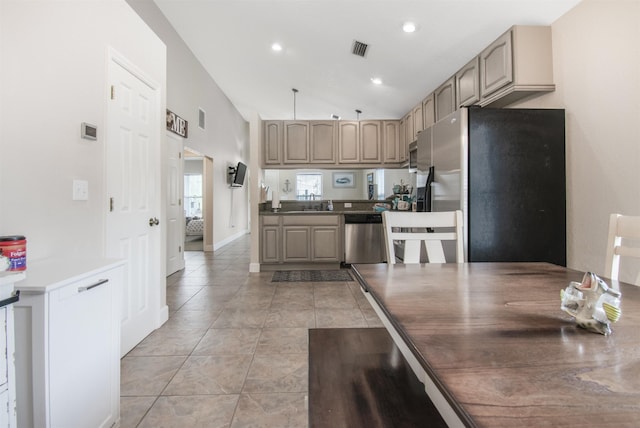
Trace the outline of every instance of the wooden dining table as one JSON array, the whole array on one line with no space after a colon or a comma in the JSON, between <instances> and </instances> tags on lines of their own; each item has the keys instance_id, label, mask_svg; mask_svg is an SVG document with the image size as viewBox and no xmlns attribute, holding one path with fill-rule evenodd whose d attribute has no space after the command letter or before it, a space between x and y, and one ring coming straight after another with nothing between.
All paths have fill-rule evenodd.
<instances>
[{"instance_id":1,"label":"wooden dining table","mask_svg":"<svg viewBox=\"0 0 640 428\"><path fill-rule=\"evenodd\" d=\"M449 426L488 427L640 427L640 287L604 279L608 284L619 288L622 294L622 317L612 326L613 334L606 336L588 331L577 326L574 319L560 309L560 292L572 281L580 281L585 273L546 263L451 263L447 264L354 264L351 268L367 297L418 376L424 382L426 390Z\"/></svg>"}]
</instances>

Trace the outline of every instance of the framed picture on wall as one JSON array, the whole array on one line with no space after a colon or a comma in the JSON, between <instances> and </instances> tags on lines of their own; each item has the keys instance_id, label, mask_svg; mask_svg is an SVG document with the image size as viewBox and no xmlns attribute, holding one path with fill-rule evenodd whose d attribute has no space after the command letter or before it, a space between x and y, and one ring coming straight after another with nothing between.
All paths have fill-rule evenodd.
<instances>
[{"instance_id":1,"label":"framed picture on wall","mask_svg":"<svg viewBox=\"0 0 640 428\"><path fill-rule=\"evenodd\" d=\"M332 182L334 188L355 188L355 172L334 172L332 178L333 178Z\"/></svg>"}]
</instances>

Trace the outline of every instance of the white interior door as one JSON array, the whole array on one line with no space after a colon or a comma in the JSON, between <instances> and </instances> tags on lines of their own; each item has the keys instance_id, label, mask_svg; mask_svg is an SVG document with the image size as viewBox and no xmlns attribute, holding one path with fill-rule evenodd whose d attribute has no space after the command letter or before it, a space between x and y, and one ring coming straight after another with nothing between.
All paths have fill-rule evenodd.
<instances>
[{"instance_id":1,"label":"white interior door","mask_svg":"<svg viewBox=\"0 0 640 428\"><path fill-rule=\"evenodd\" d=\"M161 121L165 117L160 111L159 91L157 87L144 81L139 72L122 60L112 58L109 62L109 79L111 90L108 108L106 146L107 166L107 192L109 203L106 225L107 256L128 260L121 296L121 355L125 354L157 327L159 322L160 302L162 262L161 257L161 230L159 226L160 204Z\"/></svg>"},{"instance_id":2,"label":"white interior door","mask_svg":"<svg viewBox=\"0 0 640 428\"><path fill-rule=\"evenodd\" d=\"M169 275L185 267L183 250L184 242L184 236L185 220L183 204L184 183L183 172L183 139L178 135L171 133L167 133L167 206L166 222L167 232L167 263L166 274Z\"/></svg>"}]
</instances>

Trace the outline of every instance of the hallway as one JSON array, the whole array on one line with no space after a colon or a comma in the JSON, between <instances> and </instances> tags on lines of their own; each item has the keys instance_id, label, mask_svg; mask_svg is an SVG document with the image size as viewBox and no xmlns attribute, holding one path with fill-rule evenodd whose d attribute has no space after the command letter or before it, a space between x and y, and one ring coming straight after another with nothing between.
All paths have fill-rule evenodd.
<instances>
[{"instance_id":1,"label":"hallway","mask_svg":"<svg viewBox=\"0 0 640 428\"><path fill-rule=\"evenodd\" d=\"M137 427L307 427L308 363L308 328L382 327L381 322L362 294L357 282L271 282L273 272L249 273L250 234L212 253L185 252L186 268L167 278L167 302L170 312L169 320L125 356L121 362L121 424L122 428Z\"/></svg>"}]
</instances>

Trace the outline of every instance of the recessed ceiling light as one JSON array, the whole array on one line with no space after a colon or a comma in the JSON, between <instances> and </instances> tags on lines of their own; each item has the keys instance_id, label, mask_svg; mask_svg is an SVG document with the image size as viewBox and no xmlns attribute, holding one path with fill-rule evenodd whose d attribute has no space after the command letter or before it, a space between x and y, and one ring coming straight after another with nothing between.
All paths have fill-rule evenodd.
<instances>
[{"instance_id":1,"label":"recessed ceiling light","mask_svg":"<svg viewBox=\"0 0 640 428\"><path fill-rule=\"evenodd\" d=\"M278 43L273 43L271 47L273 51L277 51L277 52L282 50L282 46Z\"/></svg>"},{"instance_id":2,"label":"recessed ceiling light","mask_svg":"<svg viewBox=\"0 0 640 428\"><path fill-rule=\"evenodd\" d=\"M375 78L371 78L371 82L376 85L380 85L382 84L382 80L380 78L374 77Z\"/></svg>"},{"instance_id":3,"label":"recessed ceiling light","mask_svg":"<svg viewBox=\"0 0 640 428\"><path fill-rule=\"evenodd\" d=\"M414 23L410 22L407 22L403 24L403 31L407 33L411 33L416 31L416 26Z\"/></svg>"}]
</instances>

